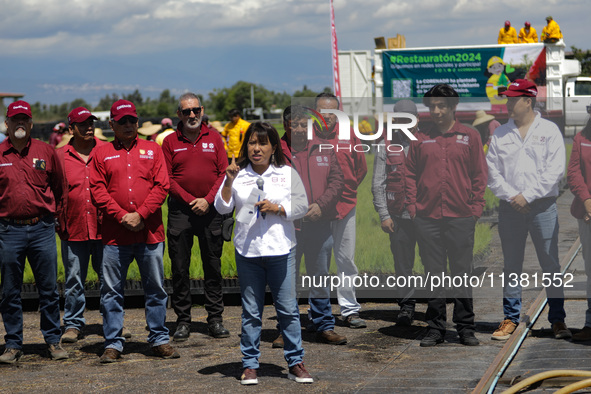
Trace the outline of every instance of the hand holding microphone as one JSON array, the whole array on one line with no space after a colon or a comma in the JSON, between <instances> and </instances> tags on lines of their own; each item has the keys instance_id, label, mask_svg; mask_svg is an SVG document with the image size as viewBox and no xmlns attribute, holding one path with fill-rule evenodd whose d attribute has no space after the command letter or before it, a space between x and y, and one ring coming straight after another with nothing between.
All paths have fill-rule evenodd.
<instances>
[{"instance_id":1,"label":"hand holding microphone","mask_svg":"<svg viewBox=\"0 0 591 394\"><path fill-rule=\"evenodd\" d=\"M256 182L257 185L259 190L263 191L264 181L261 177L259 177ZM261 217L262 215L263 219L266 219L266 212L261 212ZM257 205L260 212L260 206L258 202ZM264 199L263 201L265 201Z\"/></svg>"}]
</instances>

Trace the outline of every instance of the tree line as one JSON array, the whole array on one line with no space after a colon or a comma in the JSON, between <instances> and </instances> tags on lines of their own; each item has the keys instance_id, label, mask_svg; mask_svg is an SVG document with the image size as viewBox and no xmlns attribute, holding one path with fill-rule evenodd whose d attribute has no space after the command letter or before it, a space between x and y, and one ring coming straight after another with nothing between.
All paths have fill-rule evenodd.
<instances>
[{"instance_id":1,"label":"tree line","mask_svg":"<svg viewBox=\"0 0 591 394\"><path fill-rule=\"evenodd\" d=\"M235 108L242 112L243 108L251 108L251 87L254 87L254 106L263 108L266 113L275 108L282 109L290 105L292 97L314 97L320 93L309 89L306 85L292 95L285 92L280 93L268 90L264 86L243 81L239 81L229 88L215 89L209 93L207 98L198 95L205 108L205 113L216 120L227 120L228 111ZM60 104L45 104L37 102L31 104L33 115L37 122L44 122L63 121L72 109L81 106L85 107L93 111L108 111L113 103L119 99L123 99L133 102L136 106L138 113L144 118L169 117L175 116L178 104L178 98L171 94L169 89L163 90L157 99L143 96L137 88L133 93L125 94L107 94L101 98L95 107L82 98L77 98L71 102L67 102ZM322 92L332 92L331 88L325 87Z\"/></svg>"}]
</instances>

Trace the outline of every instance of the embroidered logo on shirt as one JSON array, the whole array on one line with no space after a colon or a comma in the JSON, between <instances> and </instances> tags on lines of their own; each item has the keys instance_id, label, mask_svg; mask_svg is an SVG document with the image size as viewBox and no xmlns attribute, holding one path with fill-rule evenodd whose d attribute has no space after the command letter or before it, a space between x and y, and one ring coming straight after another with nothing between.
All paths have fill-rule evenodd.
<instances>
[{"instance_id":1,"label":"embroidered logo on shirt","mask_svg":"<svg viewBox=\"0 0 591 394\"><path fill-rule=\"evenodd\" d=\"M214 145L215 144L211 143L203 142L202 145L202 151L205 152L215 152Z\"/></svg>"},{"instance_id":2,"label":"embroidered logo on shirt","mask_svg":"<svg viewBox=\"0 0 591 394\"><path fill-rule=\"evenodd\" d=\"M174 152L186 151L188 149L186 148L178 148L180 149L175 149Z\"/></svg>"},{"instance_id":3,"label":"embroidered logo on shirt","mask_svg":"<svg viewBox=\"0 0 591 394\"><path fill-rule=\"evenodd\" d=\"M45 160L36 158L33 158L33 162L34 166L35 169L45 171L46 169L46 164Z\"/></svg>"},{"instance_id":4,"label":"embroidered logo on shirt","mask_svg":"<svg viewBox=\"0 0 591 394\"><path fill-rule=\"evenodd\" d=\"M105 157L104 160L105 162L109 160L119 158L120 156L121 155L117 155L113 156Z\"/></svg>"},{"instance_id":5,"label":"embroidered logo on shirt","mask_svg":"<svg viewBox=\"0 0 591 394\"><path fill-rule=\"evenodd\" d=\"M532 136L531 139L531 143L534 145L545 145L547 140L545 136Z\"/></svg>"},{"instance_id":6,"label":"embroidered logo on shirt","mask_svg":"<svg viewBox=\"0 0 591 394\"><path fill-rule=\"evenodd\" d=\"M153 154L153 150L149 150L146 152L145 150L141 149L139 151L140 153L139 158L146 159L154 159Z\"/></svg>"},{"instance_id":7,"label":"embroidered logo on shirt","mask_svg":"<svg viewBox=\"0 0 591 394\"><path fill-rule=\"evenodd\" d=\"M0 164L0 167L10 166L14 165L11 163L2 163L4 164Z\"/></svg>"}]
</instances>

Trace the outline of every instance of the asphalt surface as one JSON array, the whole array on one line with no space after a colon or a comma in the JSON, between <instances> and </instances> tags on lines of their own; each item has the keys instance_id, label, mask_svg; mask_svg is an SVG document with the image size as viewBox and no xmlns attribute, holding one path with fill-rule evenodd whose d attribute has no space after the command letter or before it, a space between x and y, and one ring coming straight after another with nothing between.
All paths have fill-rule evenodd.
<instances>
[{"instance_id":1,"label":"asphalt surface","mask_svg":"<svg viewBox=\"0 0 591 394\"><path fill-rule=\"evenodd\" d=\"M271 343L276 337L274 311L272 305L265 306L258 386L240 386L239 377L242 371L239 342L241 307L229 305L224 312L224 325L232 332L229 338L215 339L207 335L206 314L202 307L196 305L192 311L191 335L188 341L174 345L182 357L178 359L164 360L153 357L146 339L144 309L126 309L125 324L134 336L126 343L122 361L104 366L98 362L103 350L102 319L97 310L87 310L85 337L75 344L64 344L70 355L69 361L50 361L39 328L39 313L24 312L24 355L16 365L0 365L0 392L150 392L301 392L345 392L448 393L471 392L504 344L489 338L502 319L501 288L475 289L475 313L480 347L467 347L460 344L451 319L452 305L448 303L448 329L445 342L433 348L420 348L419 343L425 332L424 314L427 304L418 304L413 327L402 328L395 325L398 308L396 304L388 302L362 302L362 316L369 327L362 329L351 329L338 322L336 331L348 337L347 345L337 346L316 343L315 334L302 330L306 366L315 379L314 385L303 385L287 380L287 366L281 349L271 349ZM496 392L506 389L513 382L545 369L564 368L587 368L590 351L587 345L552 339L544 312L507 371L501 378ZM567 325L582 329L586 304L584 290L585 277L581 257L577 257L570 271L575 274L574 288L567 293ZM572 196L567 192L559 199L560 239L560 257L564 256L577 237L576 221L572 220L568 210ZM486 275L502 273L502 254L495 226L489 256L480 264ZM540 270L530 241L526 250L525 272L533 273ZM538 290L524 291L524 311L538 294ZM167 322L172 335L175 328L173 311L168 309ZM306 325L306 305L301 305L302 327ZM338 306L333 306L333 311L339 320ZM554 390L550 385L538 390ZM0 336L5 330L0 326Z\"/></svg>"}]
</instances>

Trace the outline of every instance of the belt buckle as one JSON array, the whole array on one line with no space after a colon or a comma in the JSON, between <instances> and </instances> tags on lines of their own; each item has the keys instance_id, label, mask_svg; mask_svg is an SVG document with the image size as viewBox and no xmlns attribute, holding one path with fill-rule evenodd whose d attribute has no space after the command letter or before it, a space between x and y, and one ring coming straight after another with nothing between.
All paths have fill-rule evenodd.
<instances>
[{"instance_id":1,"label":"belt buckle","mask_svg":"<svg viewBox=\"0 0 591 394\"><path fill-rule=\"evenodd\" d=\"M40 217L33 217L35 218L23 219L15 219L13 220L14 224L19 225L32 225L36 224L40 221Z\"/></svg>"}]
</instances>

